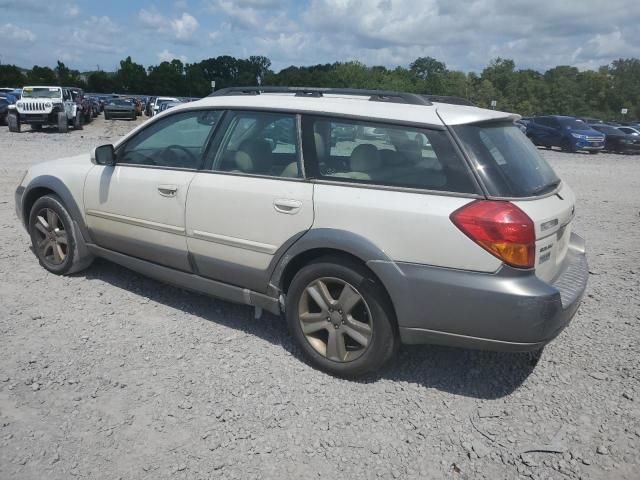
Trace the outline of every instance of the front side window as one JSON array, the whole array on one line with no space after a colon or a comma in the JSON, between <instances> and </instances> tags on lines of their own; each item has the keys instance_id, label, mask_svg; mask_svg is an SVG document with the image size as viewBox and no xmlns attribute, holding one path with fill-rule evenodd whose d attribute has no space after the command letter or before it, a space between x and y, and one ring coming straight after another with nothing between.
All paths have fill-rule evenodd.
<instances>
[{"instance_id":1,"label":"front side window","mask_svg":"<svg viewBox=\"0 0 640 480\"><path fill-rule=\"evenodd\" d=\"M176 168L199 169L203 152L210 134L218 122L221 116L221 111L197 110L168 116L154 123L137 134L117 150L117 162L123 164L144 165Z\"/></svg>"},{"instance_id":2,"label":"front side window","mask_svg":"<svg viewBox=\"0 0 640 480\"><path fill-rule=\"evenodd\" d=\"M265 112L243 112L229 112L228 126L220 147L213 164L213 170L233 173L294 178L302 177L299 165L299 153L296 116L292 114L285 114Z\"/></svg>"},{"instance_id":3,"label":"front side window","mask_svg":"<svg viewBox=\"0 0 640 480\"><path fill-rule=\"evenodd\" d=\"M456 152L446 132L344 119L333 119L325 117L304 117L305 158L309 158L312 163L309 167L312 175L326 179L461 193L477 193L470 173L466 165Z\"/></svg>"}]
</instances>

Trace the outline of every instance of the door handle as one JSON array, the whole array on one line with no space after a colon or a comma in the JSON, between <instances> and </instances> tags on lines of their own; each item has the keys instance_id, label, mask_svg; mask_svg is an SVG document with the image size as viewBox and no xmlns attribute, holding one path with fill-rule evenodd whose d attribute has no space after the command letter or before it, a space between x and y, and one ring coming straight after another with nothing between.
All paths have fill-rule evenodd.
<instances>
[{"instance_id":1,"label":"door handle","mask_svg":"<svg viewBox=\"0 0 640 480\"><path fill-rule=\"evenodd\" d=\"M276 199L273 204L276 211L286 214L294 214L298 212L302 206L302 202L297 200L285 199Z\"/></svg>"},{"instance_id":2,"label":"door handle","mask_svg":"<svg viewBox=\"0 0 640 480\"><path fill-rule=\"evenodd\" d=\"M168 197L172 197L176 196L177 191L178 187L174 185L159 185L157 188L160 195Z\"/></svg>"}]
</instances>

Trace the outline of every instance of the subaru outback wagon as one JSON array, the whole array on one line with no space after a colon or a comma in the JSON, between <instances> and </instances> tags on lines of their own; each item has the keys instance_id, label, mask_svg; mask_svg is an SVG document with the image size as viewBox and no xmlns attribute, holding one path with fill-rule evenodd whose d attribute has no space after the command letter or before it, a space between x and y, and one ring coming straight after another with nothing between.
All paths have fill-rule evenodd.
<instances>
[{"instance_id":1,"label":"subaru outback wagon","mask_svg":"<svg viewBox=\"0 0 640 480\"><path fill-rule=\"evenodd\" d=\"M538 352L567 326L580 304L588 274L583 240L572 231L575 197L515 124L518 116L409 93L303 88L256 87L224 89L205 99L176 107L139 126L115 145L102 145L89 154L32 166L16 191L16 211L29 233L40 264L54 274L70 274L84 269L98 256L160 280L215 297L256 307L256 318L262 310L284 315L292 336L312 364L335 375L354 376L380 368L402 344L429 343L483 349Z\"/></svg>"}]
</instances>

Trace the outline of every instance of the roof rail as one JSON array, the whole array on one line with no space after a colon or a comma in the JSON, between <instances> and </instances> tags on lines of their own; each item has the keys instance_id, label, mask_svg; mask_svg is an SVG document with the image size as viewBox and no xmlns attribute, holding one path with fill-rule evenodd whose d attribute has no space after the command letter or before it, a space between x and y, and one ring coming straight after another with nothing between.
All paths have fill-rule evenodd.
<instances>
[{"instance_id":1,"label":"roof rail","mask_svg":"<svg viewBox=\"0 0 640 480\"><path fill-rule=\"evenodd\" d=\"M421 95L426 99L431 102L440 103L444 103L456 105L469 106L475 106L475 104L468 100L460 97L439 95Z\"/></svg>"},{"instance_id":2,"label":"roof rail","mask_svg":"<svg viewBox=\"0 0 640 480\"><path fill-rule=\"evenodd\" d=\"M341 95L365 96L369 97L369 101L396 103L402 103L416 105L428 106L433 105L426 96L412 93L381 90L352 89L346 88L292 87L266 86L253 86L251 87L233 87L225 88L214 92L208 97L243 95L259 95L262 93L293 93L297 96L314 97L322 97L326 94Z\"/></svg>"}]
</instances>

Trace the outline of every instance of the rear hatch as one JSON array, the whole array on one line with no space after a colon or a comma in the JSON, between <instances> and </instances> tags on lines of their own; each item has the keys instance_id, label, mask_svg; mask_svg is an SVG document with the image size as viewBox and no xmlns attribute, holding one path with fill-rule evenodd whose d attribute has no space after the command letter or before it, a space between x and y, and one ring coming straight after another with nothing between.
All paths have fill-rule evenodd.
<instances>
[{"instance_id":1,"label":"rear hatch","mask_svg":"<svg viewBox=\"0 0 640 480\"><path fill-rule=\"evenodd\" d=\"M568 248L575 207L575 197L570 188L559 179L551 167L531 142L510 119L496 121L459 125L451 127L471 161L473 168L489 199L510 201L527 214L534 223L536 243L535 260L535 272L538 277L549 282L553 281L561 272Z\"/></svg>"}]
</instances>

